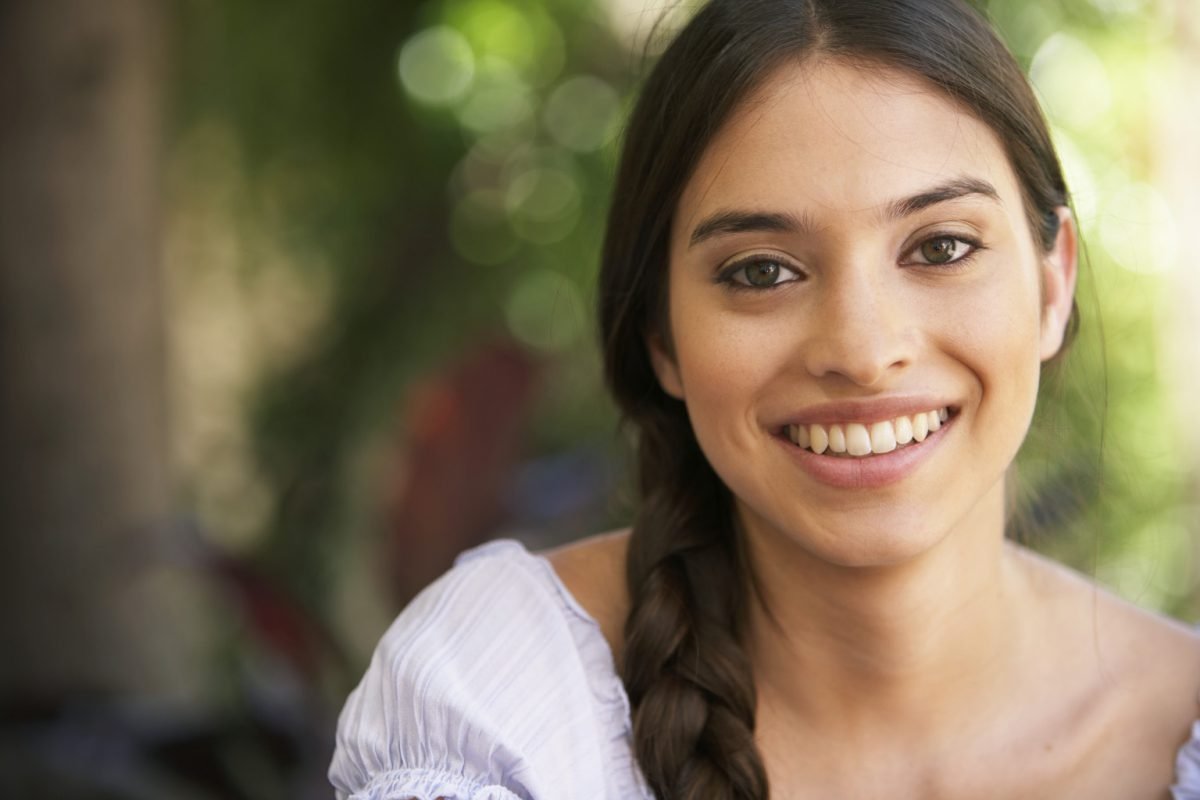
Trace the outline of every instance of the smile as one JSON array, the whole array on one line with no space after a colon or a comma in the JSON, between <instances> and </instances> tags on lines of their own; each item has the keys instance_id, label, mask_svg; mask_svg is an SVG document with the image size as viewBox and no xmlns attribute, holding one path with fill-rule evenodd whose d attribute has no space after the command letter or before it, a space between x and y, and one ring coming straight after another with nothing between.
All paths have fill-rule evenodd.
<instances>
[{"instance_id":1,"label":"smile","mask_svg":"<svg viewBox=\"0 0 1200 800\"><path fill-rule=\"evenodd\" d=\"M932 410L871 423L809 424L787 426L786 433L789 439L798 446L815 454L859 458L892 452L900 448L923 442L929 434L938 430L951 417L951 409L946 406Z\"/></svg>"}]
</instances>

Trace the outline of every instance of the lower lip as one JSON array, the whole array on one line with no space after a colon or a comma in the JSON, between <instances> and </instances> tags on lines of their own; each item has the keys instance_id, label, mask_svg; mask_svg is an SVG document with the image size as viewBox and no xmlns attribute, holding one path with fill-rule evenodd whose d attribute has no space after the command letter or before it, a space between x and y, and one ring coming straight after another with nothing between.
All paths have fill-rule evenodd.
<instances>
[{"instance_id":1,"label":"lower lip","mask_svg":"<svg viewBox=\"0 0 1200 800\"><path fill-rule=\"evenodd\" d=\"M838 489L876 489L898 483L912 474L932 455L953 425L954 419L942 424L938 431L930 433L923 442L900 447L889 453L858 457L820 455L800 447L785 436L775 437L804 471L819 482Z\"/></svg>"}]
</instances>

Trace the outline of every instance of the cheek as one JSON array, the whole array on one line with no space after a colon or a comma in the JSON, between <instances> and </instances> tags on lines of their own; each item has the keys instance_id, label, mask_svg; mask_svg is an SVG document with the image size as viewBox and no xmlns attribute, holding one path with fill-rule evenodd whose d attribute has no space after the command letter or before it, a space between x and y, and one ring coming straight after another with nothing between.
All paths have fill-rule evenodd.
<instances>
[{"instance_id":1,"label":"cheek","mask_svg":"<svg viewBox=\"0 0 1200 800\"><path fill-rule=\"evenodd\" d=\"M776 375L787 368L789 354L787 336L778 317L737 314L709 306L703 309L684 292L672 307L672 331L677 362L692 423L702 447L719 446L744 447L756 430L755 401Z\"/></svg>"},{"instance_id":2,"label":"cheek","mask_svg":"<svg viewBox=\"0 0 1200 800\"><path fill-rule=\"evenodd\" d=\"M942 329L942 341L939 348L967 367L974 375L979 387L981 414L1001 420L1022 438L1032 416L1040 374L1040 309L1038 288L1034 282L994 280L944 299L940 313L949 321Z\"/></svg>"}]
</instances>

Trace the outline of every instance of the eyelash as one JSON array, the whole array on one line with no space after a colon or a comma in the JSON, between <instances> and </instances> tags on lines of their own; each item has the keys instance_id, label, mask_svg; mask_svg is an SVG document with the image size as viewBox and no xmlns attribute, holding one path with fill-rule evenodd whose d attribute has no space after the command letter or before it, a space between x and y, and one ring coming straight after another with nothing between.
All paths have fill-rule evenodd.
<instances>
[{"instance_id":1,"label":"eyelash","mask_svg":"<svg viewBox=\"0 0 1200 800\"><path fill-rule=\"evenodd\" d=\"M722 284L735 291L770 291L791 283L803 281L805 276L784 259L766 254L754 254L736 261L720 270L716 277L716 282ZM960 234L947 232L935 232L923 238L906 251L902 266L930 267L946 273L965 268L979 252L987 249L978 239ZM932 262L911 261L911 257L925 244L942 239L948 239L967 246L967 252L951 261L940 264ZM797 276L796 278L777 282L766 286L755 286L747 280L738 280L734 277L748 268L761 263L774 263Z\"/></svg>"}]
</instances>

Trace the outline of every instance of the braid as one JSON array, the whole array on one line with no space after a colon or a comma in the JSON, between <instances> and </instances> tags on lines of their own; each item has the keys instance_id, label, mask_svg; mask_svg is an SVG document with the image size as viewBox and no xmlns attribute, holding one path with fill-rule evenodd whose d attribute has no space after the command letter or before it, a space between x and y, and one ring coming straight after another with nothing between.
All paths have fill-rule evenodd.
<instances>
[{"instance_id":1,"label":"braid","mask_svg":"<svg viewBox=\"0 0 1200 800\"><path fill-rule=\"evenodd\" d=\"M598 311L607 382L626 419L639 433L640 508L629 544L627 576L631 607L626 623L622 673L633 708L635 753L649 784L662 800L764 800L769 795L765 770L755 744L755 691L748 659L741 645L747 575L733 533L729 494L701 453L682 405L663 392L650 357L650 343L671 351L668 273L673 217L694 170L717 133L778 66L818 54L889 66L925 80L987 124L1002 141L1022 189L1031 227L1046 249L1054 239L1057 210L1068 199L1061 169L1037 101L1019 68L980 14L961 0L709 0L677 35L648 77L628 121L605 234L598 295Z\"/></svg>"},{"instance_id":2,"label":"braid","mask_svg":"<svg viewBox=\"0 0 1200 800\"><path fill-rule=\"evenodd\" d=\"M738 639L743 599L738 553L730 528L728 496L687 429L669 432L658 426L644 426L640 452L644 496L629 545L627 575L632 606L626 624L622 671L633 709L635 751L642 771L660 800L765 800L768 795L766 773L754 741L755 693L749 663ZM665 427L688 426L678 416Z\"/></svg>"}]
</instances>

